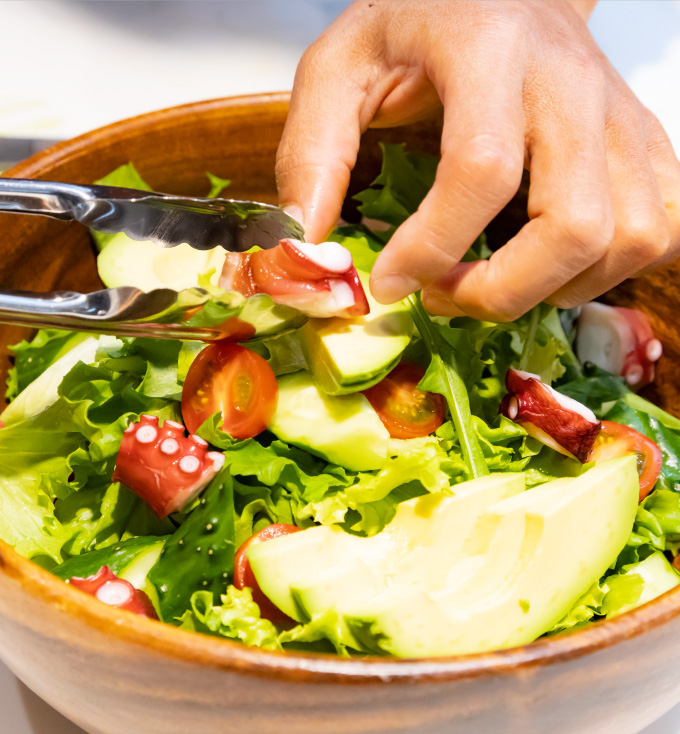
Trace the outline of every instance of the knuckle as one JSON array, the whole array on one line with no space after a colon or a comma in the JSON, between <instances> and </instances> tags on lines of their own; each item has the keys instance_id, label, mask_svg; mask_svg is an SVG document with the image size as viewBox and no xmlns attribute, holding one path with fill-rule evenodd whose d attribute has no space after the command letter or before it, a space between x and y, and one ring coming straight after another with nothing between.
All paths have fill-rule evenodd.
<instances>
[{"instance_id":1,"label":"knuckle","mask_svg":"<svg viewBox=\"0 0 680 734\"><path fill-rule=\"evenodd\" d=\"M477 184L492 185L495 191L509 197L515 193L520 185L523 168L523 157L519 156L514 146L494 135L485 134L475 136L462 145L460 149L453 153L462 172Z\"/></svg>"},{"instance_id":2,"label":"knuckle","mask_svg":"<svg viewBox=\"0 0 680 734\"><path fill-rule=\"evenodd\" d=\"M601 257L606 252L614 237L614 222L612 214L609 208L605 206L580 207L575 215L565 217L561 226L571 247L575 247L583 255L588 259Z\"/></svg>"},{"instance_id":3,"label":"knuckle","mask_svg":"<svg viewBox=\"0 0 680 734\"><path fill-rule=\"evenodd\" d=\"M659 213L649 210L628 215L625 221L620 224L618 228L617 237L626 245L626 251L630 252L635 259L648 263L653 262L663 257L669 250L671 243L671 234L667 218Z\"/></svg>"},{"instance_id":4,"label":"knuckle","mask_svg":"<svg viewBox=\"0 0 680 734\"><path fill-rule=\"evenodd\" d=\"M590 93L598 93L604 95L609 85L609 77L602 59L598 54L585 50L576 51L571 48L568 53L572 72L577 78L579 83L579 87L583 92Z\"/></svg>"}]
</instances>

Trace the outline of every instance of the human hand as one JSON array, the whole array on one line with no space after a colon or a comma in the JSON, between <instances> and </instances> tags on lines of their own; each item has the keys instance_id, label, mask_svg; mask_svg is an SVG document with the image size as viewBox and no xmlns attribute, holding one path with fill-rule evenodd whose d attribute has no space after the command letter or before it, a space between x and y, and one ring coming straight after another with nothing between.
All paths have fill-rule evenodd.
<instances>
[{"instance_id":1,"label":"human hand","mask_svg":"<svg viewBox=\"0 0 680 734\"><path fill-rule=\"evenodd\" d=\"M278 153L277 176L281 204L303 220L309 241L323 240L338 218L362 132L369 126L396 126L424 118L444 108L441 158L434 186L417 211L395 233L376 262L371 278L371 290L379 302L393 302L422 287L424 303L433 313L511 321L542 300L567 309L592 299L624 280L673 259L680 252L680 166L661 124L637 99L592 40L576 2L476 2L362 0L350 6L306 52L298 67L288 120ZM524 166L530 170L529 223L487 261L459 263L470 244L518 190Z\"/></svg>"}]
</instances>

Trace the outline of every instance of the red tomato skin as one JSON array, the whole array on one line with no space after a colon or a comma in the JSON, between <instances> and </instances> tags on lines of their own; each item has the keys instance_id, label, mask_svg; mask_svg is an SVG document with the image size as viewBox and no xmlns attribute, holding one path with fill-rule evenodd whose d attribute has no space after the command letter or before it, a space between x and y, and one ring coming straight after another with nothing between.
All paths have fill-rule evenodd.
<instances>
[{"instance_id":1,"label":"red tomato skin","mask_svg":"<svg viewBox=\"0 0 680 734\"><path fill-rule=\"evenodd\" d=\"M405 439L423 437L432 433L443 423L446 407L444 397L438 394L419 390L417 386L426 372L416 364L401 362L381 381L363 392L387 429L392 438ZM412 405L416 410L418 402L427 402L429 418L416 423L409 423L401 416L395 414L392 404L401 400L405 409Z\"/></svg>"},{"instance_id":2,"label":"red tomato skin","mask_svg":"<svg viewBox=\"0 0 680 734\"><path fill-rule=\"evenodd\" d=\"M238 344L219 341L211 344L199 353L190 367L185 380L182 392L182 414L188 430L193 434L213 413L221 411L223 420L221 429L233 437L240 439L252 438L266 429L276 409L278 398L278 386L275 375L265 360L256 353ZM240 388L245 388L244 395L235 394Z\"/></svg>"},{"instance_id":3,"label":"red tomato skin","mask_svg":"<svg viewBox=\"0 0 680 734\"><path fill-rule=\"evenodd\" d=\"M655 442L631 427L610 421L602 421L602 430L595 443L590 459L592 461L607 459L634 453L638 455L638 471L640 475L640 484L639 501L643 500L653 489L662 467L663 457L661 450ZM639 461L643 462L641 467Z\"/></svg>"},{"instance_id":4,"label":"red tomato skin","mask_svg":"<svg viewBox=\"0 0 680 734\"><path fill-rule=\"evenodd\" d=\"M234 570L234 586L239 589L249 587L252 591L252 598L259 605L261 617L277 624L287 624L294 621L274 605L261 590L250 565L246 551L250 545L270 540L302 530L294 525L280 523L275 523L264 528L252 536L241 545L235 555Z\"/></svg>"}]
</instances>

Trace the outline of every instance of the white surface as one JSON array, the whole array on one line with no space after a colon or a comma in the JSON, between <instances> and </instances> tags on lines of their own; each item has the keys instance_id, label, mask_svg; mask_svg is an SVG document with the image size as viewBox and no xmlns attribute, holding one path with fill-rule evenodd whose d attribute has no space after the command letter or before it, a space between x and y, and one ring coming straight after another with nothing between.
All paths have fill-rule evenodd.
<instances>
[{"instance_id":1,"label":"white surface","mask_svg":"<svg viewBox=\"0 0 680 734\"><path fill-rule=\"evenodd\" d=\"M341 1L298 0L222 2L116 2L61 2L6 0L0 3L0 66L3 70L0 86L0 136L66 138L112 121L154 109L202 99L242 93L290 89L300 53L346 5ZM680 0L600 0L590 25L597 40L639 97L659 116L675 145L680 151ZM83 734L23 686L0 663L0 734ZM680 734L680 705L646 730L643 734Z\"/></svg>"}]
</instances>

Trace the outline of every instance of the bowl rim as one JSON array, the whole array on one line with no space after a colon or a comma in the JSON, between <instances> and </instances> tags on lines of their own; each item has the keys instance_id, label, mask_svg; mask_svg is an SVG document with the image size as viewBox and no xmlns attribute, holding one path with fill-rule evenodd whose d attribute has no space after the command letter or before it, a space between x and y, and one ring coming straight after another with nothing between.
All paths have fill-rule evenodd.
<instances>
[{"instance_id":1,"label":"bowl rim","mask_svg":"<svg viewBox=\"0 0 680 734\"><path fill-rule=\"evenodd\" d=\"M505 674L538 668L582 657L634 638L668 623L680 615L680 585L635 610L609 620L595 622L585 628L541 639L523 646L498 651L434 658L412 659L376 658L343 658L330 654L271 651L250 647L238 642L195 633L109 607L69 586L0 540L0 572L19 585L24 592L40 601L55 605L60 611L75 618L100 632L160 654L204 667L298 683L307 682L357 684L399 682L441 682ZM285 108L290 100L289 92L278 92L237 96L191 103L151 112L116 122L47 148L5 172L4 177L37 178L88 149L95 149L112 134L135 134L186 116L235 114L258 107Z\"/></svg>"}]
</instances>

